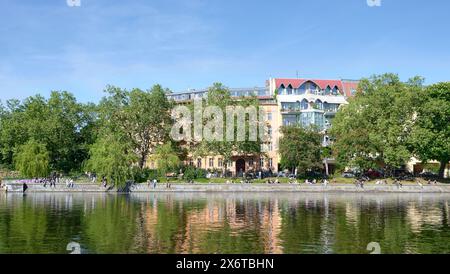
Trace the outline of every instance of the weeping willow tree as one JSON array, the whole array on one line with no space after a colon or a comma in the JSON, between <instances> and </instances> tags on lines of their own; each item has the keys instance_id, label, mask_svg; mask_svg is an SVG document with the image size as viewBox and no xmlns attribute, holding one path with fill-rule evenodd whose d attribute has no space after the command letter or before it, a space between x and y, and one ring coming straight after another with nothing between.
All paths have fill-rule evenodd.
<instances>
[{"instance_id":1,"label":"weeping willow tree","mask_svg":"<svg viewBox=\"0 0 450 274\"><path fill-rule=\"evenodd\" d=\"M49 153L45 145L38 142L32 139L23 145L19 146L14 155L14 161L15 167L21 174L23 176L31 178L36 177L45 177L49 175L50 169L49 164L50 160Z\"/></svg>"},{"instance_id":2,"label":"weeping willow tree","mask_svg":"<svg viewBox=\"0 0 450 274\"><path fill-rule=\"evenodd\" d=\"M121 142L112 136L106 136L99 138L90 150L90 159L87 161L85 169L90 171L94 171L99 179L105 177L108 181L113 183L117 186L124 186L127 180L133 179L132 172L132 165L137 162L137 157L132 151L131 147L126 143Z\"/></svg>"}]
</instances>

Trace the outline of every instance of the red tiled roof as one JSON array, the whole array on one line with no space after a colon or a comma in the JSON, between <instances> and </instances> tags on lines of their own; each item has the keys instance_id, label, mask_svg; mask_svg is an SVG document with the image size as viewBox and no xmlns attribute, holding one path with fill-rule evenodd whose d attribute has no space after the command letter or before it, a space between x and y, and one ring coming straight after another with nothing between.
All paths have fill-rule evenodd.
<instances>
[{"instance_id":1,"label":"red tiled roof","mask_svg":"<svg viewBox=\"0 0 450 274\"><path fill-rule=\"evenodd\" d=\"M343 83L344 90L344 94L345 96L350 97L354 96L354 94L352 94L352 90L357 90L359 83L359 81L342 81Z\"/></svg>"},{"instance_id":2,"label":"red tiled roof","mask_svg":"<svg viewBox=\"0 0 450 274\"><path fill-rule=\"evenodd\" d=\"M302 85L307 82L313 82L322 89L326 89L329 85L330 88L338 87L339 91L348 97L352 96L351 93L351 89L356 89L358 85L359 81L351 81L333 80L329 80L307 79L285 79L279 78L275 80L276 89L282 86L287 87L291 84L292 88L298 88Z\"/></svg>"},{"instance_id":3,"label":"red tiled roof","mask_svg":"<svg viewBox=\"0 0 450 274\"><path fill-rule=\"evenodd\" d=\"M327 86L329 86L333 89L336 85L341 91L342 89L342 82L339 80L327 80L307 79L275 79L275 83L277 88L281 87L283 84L286 88L289 84L290 85L294 88L298 88L303 84L309 81L314 83L322 89L326 89Z\"/></svg>"}]
</instances>

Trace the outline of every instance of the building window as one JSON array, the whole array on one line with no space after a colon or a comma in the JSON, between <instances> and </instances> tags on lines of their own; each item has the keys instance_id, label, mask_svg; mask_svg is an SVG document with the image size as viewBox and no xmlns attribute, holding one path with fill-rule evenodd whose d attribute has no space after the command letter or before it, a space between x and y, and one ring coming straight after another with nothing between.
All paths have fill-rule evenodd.
<instances>
[{"instance_id":1,"label":"building window","mask_svg":"<svg viewBox=\"0 0 450 274\"><path fill-rule=\"evenodd\" d=\"M269 167L272 168L273 166L273 159L271 158L269 158Z\"/></svg>"},{"instance_id":2,"label":"building window","mask_svg":"<svg viewBox=\"0 0 450 274\"><path fill-rule=\"evenodd\" d=\"M260 158L260 167L263 168L264 168L264 158Z\"/></svg>"},{"instance_id":3,"label":"building window","mask_svg":"<svg viewBox=\"0 0 450 274\"><path fill-rule=\"evenodd\" d=\"M299 95L305 94L306 90L306 84L303 84L303 86L302 84L298 90Z\"/></svg>"},{"instance_id":4,"label":"building window","mask_svg":"<svg viewBox=\"0 0 450 274\"><path fill-rule=\"evenodd\" d=\"M273 131L271 126L268 126L267 130L268 128L268 136L271 140L272 138Z\"/></svg>"},{"instance_id":5,"label":"building window","mask_svg":"<svg viewBox=\"0 0 450 274\"><path fill-rule=\"evenodd\" d=\"M202 166L202 159L200 158L198 159L197 160L197 168L201 168Z\"/></svg>"},{"instance_id":6,"label":"building window","mask_svg":"<svg viewBox=\"0 0 450 274\"><path fill-rule=\"evenodd\" d=\"M324 109L323 108L323 105L321 100L316 100L315 105L316 108L320 110Z\"/></svg>"},{"instance_id":7,"label":"building window","mask_svg":"<svg viewBox=\"0 0 450 274\"><path fill-rule=\"evenodd\" d=\"M194 162L193 159L190 159L189 161L189 165L192 166L194 166Z\"/></svg>"},{"instance_id":8,"label":"building window","mask_svg":"<svg viewBox=\"0 0 450 274\"><path fill-rule=\"evenodd\" d=\"M339 93L339 89L336 87L334 87L332 93L334 95L338 95Z\"/></svg>"},{"instance_id":9,"label":"building window","mask_svg":"<svg viewBox=\"0 0 450 274\"><path fill-rule=\"evenodd\" d=\"M273 150L273 147L271 142L267 144L267 151L269 151L269 152Z\"/></svg>"},{"instance_id":10,"label":"building window","mask_svg":"<svg viewBox=\"0 0 450 274\"><path fill-rule=\"evenodd\" d=\"M212 168L214 167L214 158L209 158L209 167Z\"/></svg>"},{"instance_id":11,"label":"building window","mask_svg":"<svg viewBox=\"0 0 450 274\"><path fill-rule=\"evenodd\" d=\"M218 160L218 167L223 167L223 160L224 159L220 158Z\"/></svg>"},{"instance_id":12,"label":"building window","mask_svg":"<svg viewBox=\"0 0 450 274\"><path fill-rule=\"evenodd\" d=\"M270 121L272 120L272 112L268 112L267 115L267 120Z\"/></svg>"},{"instance_id":13,"label":"building window","mask_svg":"<svg viewBox=\"0 0 450 274\"><path fill-rule=\"evenodd\" d=\"M287 95L292 95L292 91L293 91L291 86L288 86L287 90L286 88Z\"/></svg>"},{"instance_id":14,"label":"building window","mask_svg":"<svg viewBox=\"0 0 450 274\"><path fill-rule=\"evenodd\" d=\"M249 159L249 163L248 161L250 167L253 167L254 163L253 159Z\"/></svg>"},{"instance_id":15,"label":"building window","mask_svg":"<svg viewBox=\"0 0 450 274\"><path fill-rule=\"evenodd\" d=\"M281 85L279 89L278 90L279 93L277 94L284 95L286 94L286 90L284 86L285 85Z\"/></svg>"},{"instance_id":16,"label":"building window","mask_svg":"<svg viewBox=\"0 0 450 274\"><path fill-rule=\"evenodd\" d=\"M301 109L304 110L308 109L309 104L307 100L305 99L303 99L301 103Z\"/></svg>"}]
</instances>

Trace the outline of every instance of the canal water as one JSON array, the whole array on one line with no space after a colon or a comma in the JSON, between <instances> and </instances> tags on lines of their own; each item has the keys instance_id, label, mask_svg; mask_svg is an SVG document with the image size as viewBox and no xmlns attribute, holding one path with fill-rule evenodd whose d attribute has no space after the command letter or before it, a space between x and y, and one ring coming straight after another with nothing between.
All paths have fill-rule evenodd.
<instances>
[{"instance_id":1,"label":"canal water","mask_svg":"<svg viewBox=\"0 0 450 274\"><path fill-rule=\"evenodd\" d=\"M205 253L209 254L262 253L286 253L290 254L317 253L371 253L367 249L370 242L380 246L381 253L450 253L450 194L374 194L348 193L344 194L280 193L157 193L124 195L114 194L54 194L50 193L34 194L12 194L0 193L0 253L70 253L66 246L72 242L79 244L83 253Z\"/></svg>"}]
</instances>

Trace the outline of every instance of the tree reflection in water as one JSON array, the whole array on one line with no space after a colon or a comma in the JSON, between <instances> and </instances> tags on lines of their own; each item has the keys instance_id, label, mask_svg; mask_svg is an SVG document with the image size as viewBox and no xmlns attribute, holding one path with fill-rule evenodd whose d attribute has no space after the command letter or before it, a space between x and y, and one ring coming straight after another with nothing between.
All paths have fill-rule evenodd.
<instances>
[{"instance_id":1,"label":"tree reflection in water","mask_svg":"<svg viewBox=\"0 0 450 274\"><path fill-rule=\"evenodd\" d=\"M84 250L91 253L294 253L369 253L366 249L368 242L380 242L382 253L450 253L449 205L450 195L426 194L355 194L271 193L218 193L214 194L198 193L158 193L125 195L107 194L10 194L0 193L0 253L66 253L67 243L74 241L80 243Z\"/></svg>"}]
</instances>

